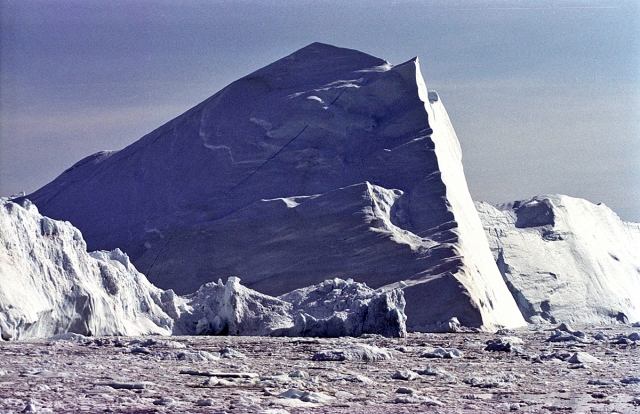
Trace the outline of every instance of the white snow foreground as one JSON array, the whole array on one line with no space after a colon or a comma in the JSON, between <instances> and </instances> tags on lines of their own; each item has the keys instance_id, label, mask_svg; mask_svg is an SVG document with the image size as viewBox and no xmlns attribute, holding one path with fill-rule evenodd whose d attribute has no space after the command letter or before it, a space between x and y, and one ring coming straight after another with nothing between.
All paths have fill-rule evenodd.
<instances>
[{"instance_id":1,"label":"white snow foreground","mask_svg":"<svg viewBox=\"0 0 640 414\"><path fill-rule=\"evenodd\" d=\"M47 337L68 332L84 335L211 334L303 336L359 336L366 332L398 337L406 335L403 295L401 291L376 292L362 284L335 279L276 298L261 294L240 285L238 278L230 277L225 286L221 281L204 285L194 294L182 297L155 287L129 261L128 256L118 249L88 253L80 231L67 222L56 221L39 214L37 208L26 199L21 205L4 199L0 208L0 336L3 340Z\"/></svg>"},{"instance_id":2,"label":"white snow foreground","mask_svg":"<svg viewBox=\"0 0 640 414\"><path fill-rule=\"evenodd\" d=\"M439 96L425 87L417 57L397 66L362 52L314 43L233 83L200 104L120 151L99 153L79 161L51 183L29 196L46 216L68 220L82 230L90 249L122 248L155 285L185 295L221 277L240 275L249 288L275 296L329 279L348 278L385 290L400 286L404 291L409 329L428 330L456 317L462 325L487 329L521 326L525 323L494 262L467 187L462 166L460 145Z\"/></svg>"},{"instance_id":3,"label":"white snow foreground","mask_svg":"<svg viewBox=\"0 0 640 414\"><path fill-rule=\"evenodd\" d=\"M561 195L544 195L495 207L482 202L476 204L497 264L523 315L530 323L626 323L640 320L640 224L624 222L611 210L603 204L595 205L585 200Z\"/></svg>"}]
</instances>

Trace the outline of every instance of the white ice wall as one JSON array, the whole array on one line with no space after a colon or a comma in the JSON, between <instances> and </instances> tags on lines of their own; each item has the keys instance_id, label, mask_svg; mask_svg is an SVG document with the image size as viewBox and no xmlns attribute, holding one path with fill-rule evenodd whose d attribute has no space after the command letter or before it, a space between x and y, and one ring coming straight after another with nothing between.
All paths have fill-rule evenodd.
<instances>
[{"instance_id":1,"label":"white ice wall","mask_svg":"<svg viewBox=\"0 0 640 414\"><path fill-rule=\"evenodd\" d=\"M529 322L607 323L618 322L634 322L640 320L640 225L624 222L605 205L596 205L585 200L562 195L545 195L514 203L505 204L497 208L485 203L476 203L495 258L523 314Z\"/></svg>"}]
</instances>

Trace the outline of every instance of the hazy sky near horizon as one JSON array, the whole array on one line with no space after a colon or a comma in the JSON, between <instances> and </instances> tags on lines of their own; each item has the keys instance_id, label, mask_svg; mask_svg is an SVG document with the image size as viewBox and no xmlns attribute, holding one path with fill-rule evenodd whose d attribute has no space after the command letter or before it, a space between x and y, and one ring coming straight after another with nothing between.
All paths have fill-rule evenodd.
<instances>
[{"instance_id":1,"label":"hazy sky near horizon","mask_svg":"<svg viewBox=\"0 0 640 414\"><path fill-rule=\"evenodd\" d=\"M247 0L63 1L0 0L0 197L21 191L32 192L50 181L81 158L101 150L123 148L243 76L316 41L359 50L398 64L418 55L428 88L437 90L448 111L462 145L465 171L473 199L498 203L549 193L565 194L607 204L624 219L640 222L640 1L454 1L371 1Z\"/></svg>"}]
</instances>

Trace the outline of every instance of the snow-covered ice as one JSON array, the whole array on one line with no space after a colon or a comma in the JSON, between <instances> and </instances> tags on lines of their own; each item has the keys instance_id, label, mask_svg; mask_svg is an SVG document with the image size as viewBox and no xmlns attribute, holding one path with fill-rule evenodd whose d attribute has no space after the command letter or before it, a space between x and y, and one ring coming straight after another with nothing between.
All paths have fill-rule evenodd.
<instances>
[{"instance_id":1,"label":"snow-covered ice","mask_svg":"<svg viewBox=\"0 0 640 414\"><path fill-rule=\"evenodd\" d=\"M389 337L406 337L406 327L405 302L402 290L398 289L383 291L375 291L364 284L358 283L351 280L346 280L337 279L327 280L316 285L295 290L278 298L293 304L295 323L293 327L282 332L289 336L316 336L325 337L358 336L362 334L379 334Z\"/></svg>"},{"instance_id":2,"label":"snow-covered ice","mask_svg":"<svg viewBox=\"0 0 640 414\"><path fill-rule=\"evenodd\" d=\"M316 285L295 290L277 298L262 294L241 285L239 278L230 277L224 285L222 281L205 284L194 294L185 296L191 310L181 316L180 325L187 332L199 335L218 335L222 334L239 335L339 337L344 336L360 336L364 334L378 334L389 337L406 337L406 317L404 311L405 304L402 291L398 289L381 292L376 291L360 283L338 279L328 280Z\"/></svg>"},{"instance_id":3,"label":"snow-covered ice","mask_svg":"<svg viewBox=\"0 0 640 414\"><path fill-rule=\"evenodd\" d=\"M168 313L178 313L179 301L175 302L173 293L163 291L150 284L129 262L127 255L118 249L109 252L103 251L88 253L80 231L67 222L56 221L39 214L37 208L26 200L20 205L2 198L0 208L0 333L4 340L43 337L69 332L85 335L120 335L171 334L175 323Z\"/></svg>"},{"instance_id":4,"label":"snow-covered ice","mask_svg":"<svg viewBox=\"0 0 640 414\"><path fill-rule=\"evenodd\" d=\"M640 224L623 221L604 204L596 205L585 200L562 195L544 195L495 207L485 203L476 203L497 264L523 315L531 323L547 322L584 323L626 323L640 321Z\"/></svg>"},{"instance_id":5,"label":"snow-covered ice","mask_svg":"<svg viewBox=\"0 0 640 414\"><path fill-rule=\"evenodd\" d=\"M362 52L314 43L233 83L195 107L122 150L96 154L78 162L51 183L29 196L45 215L70 221L82 230L90 249L122 249L153 284L185 295L221 277L239 276L248 287L273 297L329 279L352 279L383 290L403 286L409 328L421 331L456 316L462 325L490 329L498 325L512 327L525 324L495 265L467 187L461 161L460 146L440 97L426 88L417 57L397 66Z\"/></svg>"}]
</instances>

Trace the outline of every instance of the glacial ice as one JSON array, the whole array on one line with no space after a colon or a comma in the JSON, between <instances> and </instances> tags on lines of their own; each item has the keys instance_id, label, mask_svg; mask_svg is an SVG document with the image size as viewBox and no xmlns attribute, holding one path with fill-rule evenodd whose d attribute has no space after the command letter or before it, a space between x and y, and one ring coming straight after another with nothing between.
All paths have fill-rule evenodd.
<instances>
[{"instance_id":1,"label":"glacial ice","mask_svg":"<svg viewBox=\"0 0 640 414\"><path fill-rule=\"evenodd\" d=\"M70 221L82 230L90 249L110 250L120 247L153 284L185 295L220 277L240 276L247 287L274 296L327 280L350 278L376 289L393 290L402 280L409 328L421 331L456 317L462 325L490 329L500 326L517 327L525 323L494 262L467 187L462 166L460 146L440 96L427 90L417 57L397 66L361 52L315 42L233 83L200 104L120 151L96 154L77 163L52 182L29 196L46 216Z\"/></svg>"},{"instance_id":2,"label":"glacial ice","mask_svg":"<svg viewBox=\"0 0 640 414\"><path fill-rule=\"evenodd\" d=\"M640 321L640 224L623 221L605 205L596 205L585 200L562 195L546 195L493 207L485 202L476 204L497 264L524 317L531 323L573 323L578 324L626 323Z\"/></svg>"},{"instance_id":3,"label":"glacial ice","mask_svg":"<svg viewBox=\"0 0 640 414\"><path fill-rule=\"evenodd\" d=\"M298 289L281 296L278 298L292 304L295 323L293 327L282 332L288 336L315 336L326 337L359 336L363 334L378 334L389 337L406 337L405 299L401 290L375 291L364 284L355 282L351 280L346 281L336 278L309 287Z\"/></svg>"},{"instance_id":4,"label":"glacial ice","mask_svg":"<svg viewBox=\"0 0 640 414\"><path fill-rule=\"evenodd\" d=\"M262 294L240 285L240 280L235 277L230 277L225 285L212 282L202 286L193 294L186 296L194 312L186 317L190 322L191 327L195 324L194 334L201 335L269 335L275 330L289 328L294 324L291 315L292 305L279 299ZM189 321L185 321L185 325L189 326Z\"/></svg>"},{"instance_id":5,"label":"glacial ice","mask_svg":"<svg viewBox=\"0 0 640 414\"><path fill-rule=\"evenodd\" d=\"M339 279L328 280L316 285L295 290L277 298L262 294L241 285L238 277L230 277L225 285L213 282L203 285L196 293L186 296L192 312L183 316L181 323L187 330L199 335L214 335L225 334L236 335L340 337L345 336L359 336L363 334L378 334L389 337L406 337L406 317L404 313L404 300L402 291L396 290L377 292L363 284ZM195 329L187 328L195 325Z\"/></svg>"},{"instance_id":6,"label":"glacial ice","mask_svg":"<svg viewBox=\"0 0 640 414\"><path fill-rule=\"evenodd\" d=\"M167 312L181 303L164 301L167 293L155 287L129 263L128 256L118 249L110 252L95 252L88 254L80 231L67 222L56 221L40 215L36 207L27 200L22 201L22 206L2 198L0 209L0 334L4 340L46 337L69 332L84 335L119 335L172 334L174 322Z\"/></svg>"}]
</instances>

